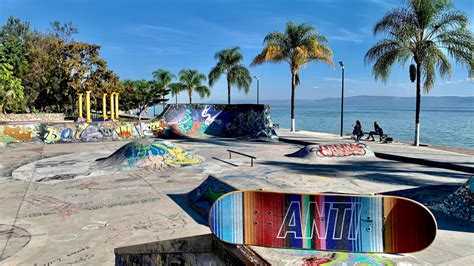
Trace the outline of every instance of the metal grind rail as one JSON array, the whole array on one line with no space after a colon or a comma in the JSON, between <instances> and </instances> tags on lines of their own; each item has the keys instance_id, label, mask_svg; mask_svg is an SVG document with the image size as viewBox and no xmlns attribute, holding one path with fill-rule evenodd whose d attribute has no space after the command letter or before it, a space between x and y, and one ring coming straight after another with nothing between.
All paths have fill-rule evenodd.
<instances>
[{"instance_id":1,"label":"metal grind rail","mask_svg":"<svg viewBox=\"0 0 474 266\"><path fill-rule=\"evenodd\" d=\"M233 153L241 155L247 157L251 159L251 167L253 167L253 160L254 160L258 159L254 156L253 156L246 154L236 151L232 150L227 150L229 153L229 159L233 158L231 156L232 152Z\"/></svg>"}]
</instances>

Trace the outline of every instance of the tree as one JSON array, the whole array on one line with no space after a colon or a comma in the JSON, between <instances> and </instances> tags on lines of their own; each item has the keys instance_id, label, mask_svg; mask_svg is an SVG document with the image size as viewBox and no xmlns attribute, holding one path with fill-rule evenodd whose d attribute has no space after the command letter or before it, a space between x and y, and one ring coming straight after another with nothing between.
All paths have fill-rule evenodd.
<instances>
[{"instance_id":1,"label":"tree","mask_svg":"<svg viewBox=\"0 0 474 266\"><path fill-rule=\"evenodd\" d=\"M124 88L122 92L122 106L126 110L134 109L138 109L139 120L141 120L141 115L148 106L155 105L161 102L169 100L163 98L163 95L167 95L170 91L169 89L156 90L155 81L139 80L134 81L132 80L125 80L123 83Z\"/></svg>"},{"instance_id":2,"label":"tree","mask_svg":"<svg viewBox=\"0 0 474 266\"><path fill-rule=\"evenodd\" d=\"M158 69L152 73L156 83L157 88L160 90L165 89L165 90L169 89L170 83L171 85L172 80L176 78L171 72L163 69ZM163 100L163 109L164 107L165 102Z\"/></svg>"},{"instance_id":3,"label":"tree","mask_svg":"<svg viewBox=\"0 0 474 266\"><path fill-rule=\"evenodd\" d=\"M190 69L184 69L179 72L179 83L175 83L171 85L172 89L176 94L183 91L187 91L189 96L189 103L192 104L192 96L195 91L202 98L210 96L210 89L206 86L201 84L206 81L206 77L204 74L200 73L196 70Z\"/></svg>"},{"instance_id":4,"label":"tree","mask_svg":"<svg viewBox=\"0 0 474 266\"><path fill-rule=\"evenodd\" d=\"M334 65L332 58L333 54L327 43L327 39L323 36L318 34L315 26L304 24L299 24L289 21L286 25L285 32L274 32L267 35L264 40L264 47L261 53L254 58L251 65L254 66L269 62L275 63L286 62L289 64L292 78L291 85L291 131L295 131L294 100L295 102L295 87L300 84L299 73L302 67L307 65L310 62L322 62Z\"/></svg>"},{"instance_id":5,"label":"tree","mask_svg":"<svg viewBox=\"0 0 474 266\"><path fill-rule=\"evenodd\" d=\"M6 63L0 63L0 112L5 113L8 111L16 111L19 109L24 98L23 87L19 78L14 76L13 70L13 66Z\"/></svg>"},{"instance_id":6,"label":"tree","mask_svg":"<svg viewBox=\"0 0 474 266\"><path fill-rule=\"evenodd\" d=\"M231 85L237 86L238 90L243 90L246 94L249 92L252 79L251 75L249 71L244 65L240 64L243 59L239 46L234 48L221 50L215 54L215 59L218 60L217 65L213 68L211 70L208 76L209 82L209 86L212 87L217 81L221 75L226 74L228 93L228 104L231 104Z\"/></svg>"},{"instance_id":7,"label":"tree","mask_svg":"<svg viewBox=\"0 0 474 266\"><path fill-rule=\"evenodd\" d=\"M6 24L1 27L0 34L0 43L3 45L2 52L3 55L0 63L5 63L13 67L12 71L14 76L18 78L22 79L24 74L28 72L28 62L26 56L26 48L25 48L28 37L30 34L30 26L29 22L23 22L19 19L15 19L14 17L10 16L7 21Z\"/></svg>"},{"instance_id":8,"label":"tree","mask_svg":"<svg viewBox=\"0 0 474 266\"><path fill-rule=\"evenodd\" d=\"M474 43L472 33L466 28L469 22L467 16L453 9L449 0L407 0L405 7L397 8L390 11L380 20L376 24L373 31L374 35L385 34L385 38L378 42L365 54L365 63L374 62L373 69L373 74L376 80L380 79L386 84L391 69L396 62L404 64L411 59L416 63L416 100L415 133L414 145L419 146L420 126L419 120L421 97L421 82L423 78L423 92L428 93L435 83L436 68L442 78L449 77L451 73L451 64L448 59L447 55L453 57L455 61L469 68L469 76L473 76L473 68L474 64L473 57Z\"/></svg>"}]
</instances>

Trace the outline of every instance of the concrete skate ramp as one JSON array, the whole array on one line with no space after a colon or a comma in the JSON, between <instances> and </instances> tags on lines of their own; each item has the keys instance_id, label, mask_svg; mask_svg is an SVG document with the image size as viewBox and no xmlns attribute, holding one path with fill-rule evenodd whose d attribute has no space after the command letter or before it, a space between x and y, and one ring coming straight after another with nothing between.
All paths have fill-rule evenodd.
<instances>
[{"instance_id":1,"label":"concrete skate ramp","mask_svg":"<svg viewBox=\"0 0 474 266\"><path fill-rule=\"evenodd\" d=\"M207 218L210 208L215 201L224 194L237 190L237 189L218 179L210 175L205 181L196 188L187 194L187 201L189 206L201 216Z\"/></svg>"},{"instance_id":2,"label":"concrete skate ramp","mask_svg":"<svg viewBox=\"0 0 474 266\"><path fill-rule=\"evenodd\" d=\"M436 210L441 211L446 214L467 221L474 222L474 177L471 176L460 188L440 202L435 202L430 208Z\"/></svg>"},{"instance_id":3,"label":"concrete skate ramp","mask_svg":"<svg viewBox=\"0 0 474 266\"><path fill-rule=\"evenodd\" d=\"M168 141L160 140L151 141L146 139L131 142L124 145L111 155L105 158L98 159L94 164L98 167L102 167L106 168L111 167L128 168L135 167L149 169L158 169L177 168L201 163L204 159L198 156L193 155L185 151L176 145Z\"/></svg>"},{"instance_id":4,"label":"concrete skate ramp","mask_svg":"<svg viewBox=\"0 0 474 266\"><path fill-rule=\"evenodd\" d=\"M118 248L114 248L115 258L115 265L119 266L138 265L270 265L267 261L262 258L251 249L245 246L228 244L218 240L215 236L211 234L153 242Z\"/></svg>"},{"instance_id":5,"label":"concrete skate ramp","mask_svg":"<svg viewBox=\"0 0 474 266\"><path fill-rule=\"evenodd\" d=\"M165 129L160 137L169 138L183 137L200 138L212 136L234 138L263 139L269 140L278 138L273 128L273 124L270 117L270 105L238 104L227 105L223 104L169 104L162 113L153 122L159 121L165 124Z\"/></svg>"},{"instance_id":6,"label":"concrete skate ramp","mask_svg":"<svg viewBox=\"0 0 474 266\"><path fill-rule=\"evenodd\" d=\"M338 143L334 144L314 145L309 145L293 153L285 155L288 157L295 157L309 159L348 159L361 158L374 157L374 153L364 144L360 143Z\"/></svg>"}]
</instances>

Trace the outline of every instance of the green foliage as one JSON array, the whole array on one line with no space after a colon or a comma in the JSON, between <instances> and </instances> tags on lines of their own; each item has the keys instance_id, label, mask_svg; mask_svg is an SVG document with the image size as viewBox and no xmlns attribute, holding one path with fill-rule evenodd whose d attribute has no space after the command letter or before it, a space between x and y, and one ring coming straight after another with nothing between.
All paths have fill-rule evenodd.
<instances>
[{"instance_id":1,"label":"green foliage","mask_svg":"<svg viewBox=\"0 0 474 266\"><path fill-rule=\"evenodd\" d=\"M17 112L24 98L23 87L20 79L14 76L13 70L13 66L6 63L0 63L0 112L5 113L9 111Z\"/></svg>"},{"instance_id":2,"label":"green foliage","mask_svg":"<svg viewBox=\"0 0 474 266\"><path fill-rule=\"evenodd\" d=\"M302 67L306 66L310 62L322 62L330 65L334 65L332 58L333 54L328 45L327 39L322 35L318 34L315 26L304 24L298 24L288 21L284 32L274 32L267 35L264 39L264 47L261 53L254 58L251 65L254 66L268 62L275 63L286 62L289 64L292 77L291 102L291 119L294 120L294 110L295 88L300 82L299 73ZM292 123L291 130L295 130Z\"/></svg>"},{"instance_id":3,"label":"green foliage","mask_svg":"<svg viewBox=\"0 0 474 266\"><path fill-rule=\"evenodd\" d=\"M169 89L161 88L157 86L155 81L139 80L125 80L123 83L123 88L121 94L121 109L126 110L138 109L140 114L149 106L155 105L159 103L169 100L164 98L164 95L167 95L170 91Z\"/></svg>"},{"instance_id":4,"label":"green foliage","mask_svg":"<svg viewBox=\"0 0 474 266\"><path fill-rule=\"evenodd\" d=\"M467 27L469 22L467 16L459 11L453 10L449 0L408 0L405 7L396 8L386 14L374 27L374 35L381 35L385 37L369 49L365 56L365 63L373 63L373 74L375 78L387 82L391 70L395 63L405 64L408 60L414 60L416 67L410 67L410 78L416 77L416 118L415 145L419 145L419 122L421 95L421 82L423 78L423 92L428 93L435 83L436 71L443 78L450 77L452 69L448 56L452 57L458 63L467 67L469 71L468 75L473 77L474 60L472 56L474 51L474 40L472 34Z\"/></svg>"},{"instance_id":5,"label":"green foliage","mask_svg":"<svg viewBox=\"0 0 474 266\"><path fill-rule=\"evenodd\" d=\"M172 91L177 94L184 91L188 92L189 99L189 103L192 104L192 96L195 91L202 98L211 96L210 89L206 86L201 84L206 82L206 77L204 74L200 73L196 70L190 69L184 69L179 72L179 83L175 83L170 85Z\"/></svg>"},{"instance_id":6,"label":"green foliage","mask_svg":"<svg viewBox=\"0 0 474 266\"><path fill-rule=\"evenodd\" d=\"M221 50L215 54L215 59L218 61L216 66L212 68L208 76L209 82L209 86L212 87L217 81L221 75L226 75L227 82L228 88L228 104L232 103L231 102L230 89L232 85L236 86L239 90L243 90L247 94L250 90L250 86L252 81L252 77L249 70L245 66L241 64L243 57L238 46L234 48Z\"/></svg>"},{"instance_id":7,"label":"green foliage","mask_svg":"<svg viewBox=\"0 0 474 266\"><path fill-rule=\"evenodd\" d=\"M74 41L74 35L78 32L71 22L63 24L56 21L51 23L51 30L46 33L35 31L30 31L29 23L10 17L2 27L0 33L1 52L0 63L6 63L13 66L13 75L19 78L24 88L25 99L22 107L23 111L64 112L68 115L73 114L76 106L77 94L88 90L92 91L91 96L93 103L97 103L97 100L101 98L103 93L117 92L121 90L121 84L117 75L107 68L107 63L99 56L100 46L81 42Z\"/></svg>"},{"instance_id":8,"label":"green foliage","mask_svg":"<svg viewBox=\"0 0 474 266\"><path fill-rule=\"evenodd\" d=\"M391 69L395 63L405 64L409 60L413 59L416 65L420 67L422 76L417 78L424 79L423 90L428 93L435 83L435 76L436 70L442 78L450 77L452 68L447 56L451 56L457 62L469 68L469 76L473 75L474 60L472 56L474 48L474 42L472 34L467 27L469 21L466 15L459 11L453 10L450 1L442 0L409 0L406 7L396 8L389 12L374 26L374 35L383 35L385 38L378 42L366 53L365 58L366 63L373 63L373 74L376 80L380 79L385 83L388 79Z\"/></svg>"}]
</instances>

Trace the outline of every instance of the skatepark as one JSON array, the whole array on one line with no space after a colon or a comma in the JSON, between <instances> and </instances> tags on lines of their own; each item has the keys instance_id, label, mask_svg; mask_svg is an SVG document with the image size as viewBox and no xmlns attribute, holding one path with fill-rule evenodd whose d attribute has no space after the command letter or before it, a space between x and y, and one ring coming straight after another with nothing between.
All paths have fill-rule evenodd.
<instances>
[{"instance_id":1,"label":"skatepark","mask_svg":"<svg viewBox=\"0 0 474 266\"><path fill-rule=\"evenodd\" d=\"M307 132L293 133L283 129L273 132L269 122L262 122L253 128L259 116L257 111L237 118L230 114L220 120L226 122L211 130L219 112L226 113L218 106L195 108L188 112L178 107L167 110L177 112L174 120L167 118L150 122L149 133L144 134L141 126L131 131L130 138L120 137L121 129L111 131L110 137L105 136L105 125L69 141L63 125L49 124L45 127L56 131L55 143L51 143L50 135L30 134L29 141L11 141L0 150L2 177L0 181L2 192L0 210L0 246L2 250L0 264L11 265L25 264L60 265L75 263L94 265L143 263L158 264L184 263L221 265L227 263L253 263L283 265L325 265L365 263L379 265L410 264L439 264L468 265L474 263L472 195L473 191L472 171L473 157L464 151L447 151L429 147L416 148L403 143L382 144L369 142L357 146L347 137ZM208 226L207 213L212 203L222 194L236 190L256 190L286 192L372 194L395 195L413 199L427 206L435 214L438 230L433 244L423 251L407 254L355 253L257 247L225 244L214 239ZM246 154L256 158L252 164ZM243 138L244 133L251 134L249 138ZM158 129L157 124L168 128ZM133 138L134 134L145 137Z\"/></svg>"}]
</instances>

